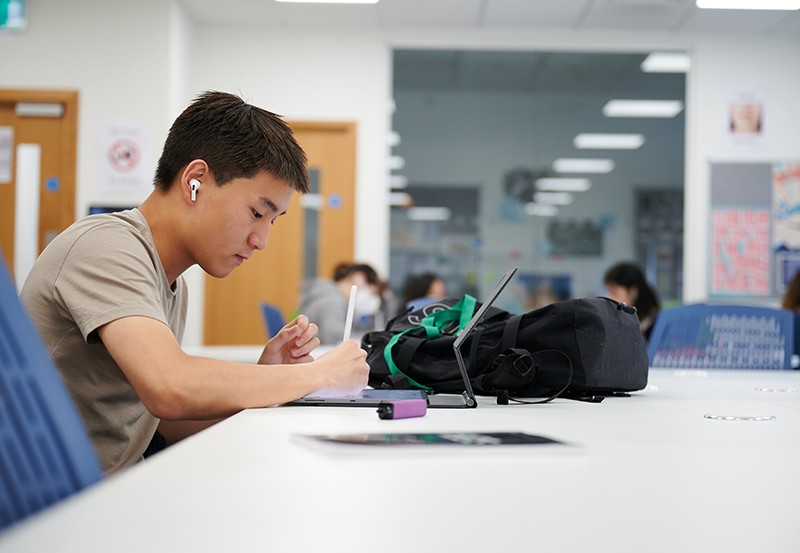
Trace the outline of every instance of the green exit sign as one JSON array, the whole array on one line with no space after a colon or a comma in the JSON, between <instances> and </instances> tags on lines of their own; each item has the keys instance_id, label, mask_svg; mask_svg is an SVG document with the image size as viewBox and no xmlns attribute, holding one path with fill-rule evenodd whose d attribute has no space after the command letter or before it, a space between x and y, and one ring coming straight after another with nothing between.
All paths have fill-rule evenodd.
<instances>
[{"instance_id":1,"label":"green exit sign","mask_svg":"<svg viewBox=\"0 0 800 553\"><path fill-rule=\"evenodd\" d=\"M24 30L26 26L25 5L25 0L0 0L0 30Z\"/></svg>"}]
</instances>

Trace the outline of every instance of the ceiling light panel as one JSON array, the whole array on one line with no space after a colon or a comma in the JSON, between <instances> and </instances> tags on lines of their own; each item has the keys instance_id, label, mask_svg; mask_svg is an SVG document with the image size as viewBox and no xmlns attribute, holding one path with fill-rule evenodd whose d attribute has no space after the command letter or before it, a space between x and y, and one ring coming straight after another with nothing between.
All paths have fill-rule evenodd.
<instances>
[{"instance_id":1,"label":"ceiling light panel","mask_svg":"<svg viewBox=\"0 0 800 553\"><path fill-rule=\"evenodd\" d=\"M445 221L451 219L451 210L446 207L412 207L407 210L407 218L411 220L420 221Z\"/></svg>"},{"instance_id":2,"label":"ceiling light panel","mask_svg":"<svg viewBox=\"0 0 800 553\"><path fill-rule=\"evenodd\" d=\"M294 3L314 3L337 4L375 4L380 0L276 0L277 2Z\"/></svg>"},{"instance_id":3,"label":"ceiling light panel","mask_svg":"<svg viewBox=\"0 0 800 553\"><path fill-rule=\"evenodd\" d=\"M572 158L560 158L555 160L552 167L555 172L560 173L592 173L603 174L611 172L615 166L614 160L608 159L594 159Z\"/></svg>"},{"instance_id":4,"label":"ceiling light panel","mask_svg":"<svg viewBox=\"0 0 800 553\"><path fill-rule=\"evenodd\" d=\"M572 203L573 197L571 193L565 192L535 192L533 195L534 202L538 204L561 205L568 205Z\"/></svg>"},{"instance_id":5,"label":"ceiling light panel","mask_svg":"<svg viewBox=\"0 0 800 553\"><path fill-rule=\"evenodd\" d=\"M800 9L800 0L696 0L697 7L703 9L720 9L743 10L796 10Z\"/></svg>"},{"instance_id":6,"label":"ceiling light panel","mask_svg":"<svg viewBox=\"0 0 800 553\"><path fill-rule=\"evenodd\" d=\"M670 118L674 117L683 110L683 102L676 100L621 100L615 99L608 102L603 106L602 113L607 117L629 117L652 118Z\"/></svg>"},{"instance_id":7,"label":"ceiling light panel","mask_svg":"<svg viewBox=\"0 0 800 553\"><path fill-rule=\"evenodd\" d=\"M640 67L643 72L652 73L685 73L689 71L691 66L691 60L688 54L679 52L653 52L641 63Z\"/></svg>"},{"instance_id":8,"label":"ceiling light panel","mask_svg":"<svg viewBox=\"0 0 800 553\"><path fill-rule=\"evenodd\" d=\"M550 217L555 216L558 212L558 207L554 205L544 205L530 202L525 204L524 209L525 213L529 215L535 216Z\"/></svg>"},{"instance_id":9,"label":"ceiling light panel","mask_svg":"<svg viewBox=\"0 0 800 553\"><path fill-rule=\"evenodd\" d=\"M591 189L591 180L584 178L540 178L535 181L535 186L538 191L563 192L582 192Z\"/></svg>"},{"instance_id":10,"label":"ceiling light panel","mask_svg":"<svg viewBox=\"0 0 800 553\"><path fill-rule=\"evenodd\" d=\"M643 134L630 134L616 133L610 134L588 133L580 133L574 138L573 143L574 147L580 149L637 149L644 144L645 138Z\"/></svg>"}]
</instances>

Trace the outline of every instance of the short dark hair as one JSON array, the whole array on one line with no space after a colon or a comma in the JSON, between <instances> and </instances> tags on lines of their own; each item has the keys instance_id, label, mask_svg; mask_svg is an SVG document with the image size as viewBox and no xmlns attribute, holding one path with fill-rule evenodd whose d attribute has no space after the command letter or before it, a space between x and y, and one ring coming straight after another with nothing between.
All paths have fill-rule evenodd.
<instances>
[{"instance_id":1,"label":"short dark hair","mask_svg":"<svg viewBox=\"0 0 800 553\"><path fill-rule=\"evenodd\" d=\"M169 131L155 174L155 186L164 191L168 190L183 168L197 158L206 162L218 185L224 185L237 178L253 178L261 172L267 172L273 177L288 184L301 193L307 193L309 189L306 155L295 139L291 128L280 116L249 104L236 95L215 91L207 91L200 94L177 118Z\"/></svg>"},{"instance_id":2,"label":"short dark hair","mask_svg":"<svg viewBox=\"0 0 800 553\"><path fill-rule=\"evenodd\" d=\"M638 295L634 305L641 320L642 319L655 313L660 309L660 303L657 293L648 283L643 271L640 266L634 263L626 262L622 262L610 268L606 273L604 277L604 284L608 284L613 283L628 288L636 286L638 291Z\"/></svg>"},{"instance_id":3,"label":"short dark hair","mask_svg":"<svg viewBox=\"0 0 800 553\"><path fill-rule=\"evenodd\" d=\"M407 304L413 300L426 297L432 283L438 280L443 280L437 274L431 273L424 273L422 274L408 277L404 291L404 303Z\"/></svg>"},{"instance_id":4,"label":"short dark hair","mask_svg":"<svg viewBox=\"0 0 800 553\"><path fill-rule=\"evenodd\" d=\"M375 270L369 264L340 263L334 268L333 278L335 282L338 282L357 272L362 272L367 280L368 284L376 284L380 286L382 283Z\"/></svg>"}]
</instances>

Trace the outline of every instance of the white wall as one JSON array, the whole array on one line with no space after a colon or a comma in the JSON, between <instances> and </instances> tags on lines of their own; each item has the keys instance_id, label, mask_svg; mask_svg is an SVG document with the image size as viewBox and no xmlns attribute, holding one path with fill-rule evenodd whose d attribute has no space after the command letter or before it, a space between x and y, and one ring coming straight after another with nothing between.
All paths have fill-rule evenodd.
<instances>
[{"instance_id":1,"label":"white wall","mask_svg":"<svg viewBox=\"0 0 800 553\"><path fill-rule=\"evenodd\" d=\"M667 48L691 50L695 60L695 72L687 81L686 221L685 300L705 298L707 213L709 184L708 161L723 160L716 117L727 86L753 85L768 89L772 111L771 150L751 159L800 158L800 104L794 98L800 85L797 63L800 38L679 36L665 33L485 31L319 32L299 32L198 26L186 20L176 3L159 0L104 0L39 0L29 3L30 27L24 34L0 36L0 88L44 88L77 89L80 93L77 214L83 215L91 204L109 201L132 202L143 198L105 198L97 193L98 139L102 119L109 117L141 119L151 122L156 157L179 106L205 87L241 93L248 100L292 119L356 121L358 126L356 256L384 271L388 269L388 210L385 205L388 148L385 138L390 125L391 47L614 51L641 51ZM194 322L202 312L201 295L193 294L189 315ZM187 328L186 345L197 345L200 333ZM188 67L187 77L176 74Z\"/></svg>"},{"instance_id":2,"label":"white wall","mask_svg":"<svg viewBox=\"0 0 800 553\"><path fill-rule=\"evenodd\" d=\"M787 160L800 160L800 103L797 99L800 83L800 38L742 37L701 37L696 40L693 72L690 76L687 97L687 139L685 209L686 227L684 275L684 299L687 303L707 299L708 281L708 215L710 200L710 162L742 163ZM769 142L768 148L761 152L731 152L725 148L723 139L725 99L729 88L765 90L768 101L765 111L765 131Z\"/></svg>"},{"instance_id":3,"label":"white wall","mask_svg":"<svg viewBox=\"0 0 800 553\"><path fill-rule=\"evenodd\" d=\"M152 125L155 150L160 148L169 126L168 100L169 68L167 61L170 32L170 5L160 0L141 0L134 3L121 0L98 2L90 0L39 0L28 3L29 28L25 33L0 35L0 87L7 89L67 89L79 91L79 102L76 212L79 217L85 215L91 204L113 202L118 205L138 204L144 197L102 197L96 190L99 162L99 131L105 118L119 118L140 120Z\"/></svg>"}]
</instances>

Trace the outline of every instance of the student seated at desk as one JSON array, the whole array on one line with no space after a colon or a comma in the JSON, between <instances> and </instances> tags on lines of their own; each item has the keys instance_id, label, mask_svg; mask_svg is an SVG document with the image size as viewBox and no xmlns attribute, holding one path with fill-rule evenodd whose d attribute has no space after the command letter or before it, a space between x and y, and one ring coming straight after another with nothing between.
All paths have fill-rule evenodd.
<instances>
[{"instance_id":1,"label":"student seated at desk","mask_svg":"<svg viewBox=\"0 0 800 553\"><path fill-rule=\"evenodd\" d=\"M422 274L409 276L406 282L402 312L418 309L446 296L446 285L443 279L434 273L424 273Z\"/></svg>"},{"instance_id":2,"label":"student seated at desk","mask_svg":"<svg viewBox=\"0 0 800 553\"><path fill-rule=\"evenodd\" d=\"M299 309L304 314L319 327L318 337L322 344L337 344L342 340L345 329L349 295L353 284L358 287L355 303L355 313L353 325L353 334L356 338L365 332L375 328L374 318L381 310L384 301L382 296L385 286L373 268L369 264L349 263L339 263L334 270L333 280L319 277L307 279L302 286Z\"/></svg>"},{"instance_id":3,"label":"student seated at desk","mask_svg":"<svg viewBox=\"0 0 800 553\"><path fill-rule=\"evenodd\" d=\"M280 404L320 390L351 394L366 386L369 369L364 351L351 340L314 360L310 353L318 346L317 327L300 314L267 343L256 365L188 356L180 347L186 319L187 292L182 273L195 264L217 279L226 276L266 245L269 228L285 212L294 192L308 193L306 158L287 124L277 116L224 92L207 92L200 95L173 123L158 164L154 190L138 209L87 217L73 224L50 243L33 266L20 295L51 354L84 421L106 474L139 462L151 442L173 442L245 408Z\"/></svg>"},{"instance_id":4,"label":"student seated at desk","mask_svg":"<svg viewBox=\"0 0 800 553\"><path fill-rule=\"evenodd\" d=\"M648 284L641 268L633 263L619 263L608 270L604 277L604 283L612 299L635 307L640 321L640 328L645 339L649 339L654 324L660 308L660 302L654 289Z\"/></svg>"}]
</instances>

